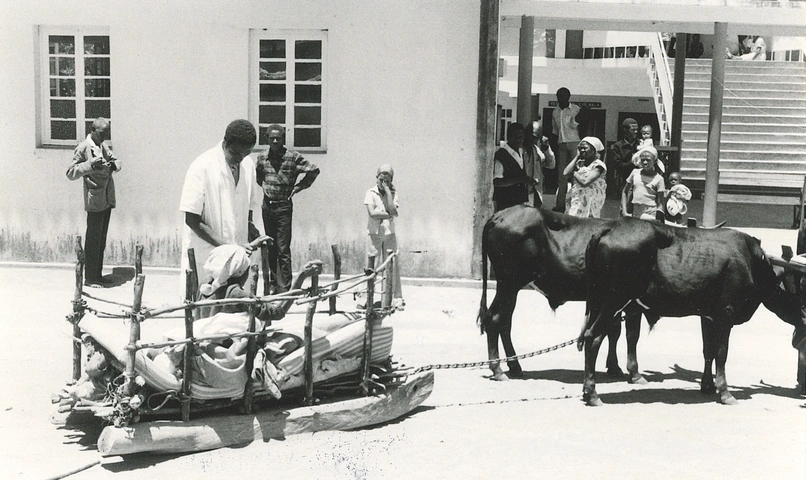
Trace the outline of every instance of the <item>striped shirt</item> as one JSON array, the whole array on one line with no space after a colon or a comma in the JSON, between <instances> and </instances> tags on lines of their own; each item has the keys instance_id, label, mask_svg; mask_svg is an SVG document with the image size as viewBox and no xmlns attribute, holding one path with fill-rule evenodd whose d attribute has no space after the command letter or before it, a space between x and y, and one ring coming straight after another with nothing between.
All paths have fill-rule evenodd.
<instances>
[{"instance_id":1,"label":"striped shirt","mask_svg":"<svg viewBox=\"0 0 806 480\"><path fill-rule=\"evenodd\" d=\"M300 174L315 172L315 175L307 175L299 182L299 189L309 188L319 173L319 168L314 164L307 161L298 152L284 148L277 154L272 154L270 148L258 155L256 168L257 180L262 186L265 197L271 200L287 200L292 193L293 189L297 183L297 179Z\"/></svg>"}]
</instances>

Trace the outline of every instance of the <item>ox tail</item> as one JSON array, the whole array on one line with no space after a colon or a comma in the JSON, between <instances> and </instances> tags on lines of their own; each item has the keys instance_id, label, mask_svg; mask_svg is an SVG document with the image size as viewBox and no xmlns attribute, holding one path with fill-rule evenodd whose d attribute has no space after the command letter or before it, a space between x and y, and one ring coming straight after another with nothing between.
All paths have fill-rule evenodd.
<instances>
[{"instance_id":1,"label":"ox tail","mask_svg":"<svg viewBox=\"0 0 806 480\"><path fill-rule=\"evenodd\" d=\"M596 297L596 285L593 274L596 264L596 252L598 249L601 238L612 230L609 228L593 235L590 240L586 249L585 255L586 287L586 300L585 321L577 341L577 348L581 351L583 347L584 340L586 336L592 336L597 319L591 318L592 310L592 305L600 303Z\"/></svg>"},{"instance_id":2,"label":"ox tail","mask_svg":"<svg viewBox=\"0 0 806 480\"><path fill-rule=\"evenodd\" d=\"M481 242L482 272L482 293L479 310L476 322L480 329L482 335L485 333L487 325L490 319L490 316L487 305L487 284L488 268L487 245L487 239L490 223L484 226Z\"/></svg>"}]
</instances>

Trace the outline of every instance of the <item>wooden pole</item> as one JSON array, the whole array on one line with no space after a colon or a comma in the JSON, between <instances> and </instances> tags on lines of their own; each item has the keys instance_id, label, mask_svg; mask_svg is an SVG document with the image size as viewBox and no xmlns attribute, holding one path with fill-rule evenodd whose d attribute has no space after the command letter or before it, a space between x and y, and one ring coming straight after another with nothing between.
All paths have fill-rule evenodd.
<instances>
[{"instance_id":1,"label":"wooden pole","mask_svg":"<svg viewBox=\"0 0 806 480\"><path fill-rule=\"evenodd\" d=\"M263 295L270 295L271 281L271 273L270 266L268 258L269 254L269 246L267 242L261 243L261 263L263 283Z\"/></svg>"},{"instance_id":2,"label":"wooden pole","mask_svg":"<svg viewBox=\"0 0 806 480\"><path fill-rule=\"evenodd\" d=\"M127 352L125 378L125 394L131 397L134 393L136 386L134 380L135 374L135 358L137 351L136 345L140 338L140 313L145 276L143 275L137 275L135 279L134 290L134 296L130 321L130 330L129 343L126 348Z\"/></svg>"},{"instance_id":3,"label":"wooden pole","mask_svg":"<svg viewBox=\"0 0 806 480\"><path fill-rule=\"evenodd\" d=\"M75 286L73 302L73 313L71 319L73 334L72 348L73 354L73 361L72 378L74 382L81 378L82 372L82 344L75 340L81 337L81 333L78 324L84 313L84 309L82 297L83 285L83 268L85 261L85 257L82 245L82 236L76 236L74 246L77 259L75 267Z\"/></svg>"},{"instance_id":4,"label":"wooden pole","mask_svg":"<svg viewBox=\"0 0 806 480\"><path fill-rule=\"evenodd\" d=\"M375 316L374 309L374 290L375 276L367 281L367 296L365 330L363 342L361 376L362 374L361 391L366 396L371 395L370 380L370 365L372 345L372 339L374 327L373 321Z\"/></svg>"},{"instance_id":5,"label":"wooden pole","mask_svg":"<svg viewBox=\"0 0 806 480\"><path fill-rule=\"evenodd\" d=\"M192 372L191 364L193 352L193 343L186 343L183 353L183 371L182 390L180 399L182 420L186 422L190 420L190 407ZM192 302L198 285L193 282L192 273L190 270L186 270L185 295L185 299L188 303ZM185 311L185 338L192 340L194 336L194 331L193 327L194 317L193 309L189 304Z\"/></svg>"},{"instance_id":6,"label":"wooden pole","mask_svg":"<svg viewBox=\"0 0 806 480\"><path fill-rule=\"evenodd\" d=\"M671 116L671 145L676 148L674 155L675 157L669 166L667 173L680 170L680 155L682 140L682 129L685 71L686 63L687 33L676 33L677 40L676 45L674 74L673 81L673 100Z\"/></svg>"},{"instance_id":7,"label":"wooden pole","mask_svg":"<svg viewBox=\"0 0 806 480\"><path fill-rule=\"evenodd\" d=\"M714 29L714 43L711 75L709 117L706 159L705 186L705 192L702 223L706 226L716 225L717 198L718 194L721 130L725 73L727 29L727 24L722 22L716 22Z\"/></svg>"},{"instance_id":8,"label":"wooden pole","mask_svg":"<svg viewBox=\"0 0 806 480\"><path fill-rule=\"evenodd\" d=\"M144 246L137 244L135 251L135 274L140 275L143 273L142 260L144 250Z\"/></svg>"},{"instance_id":9,"label":"wooden pole","mask_svg":"<svg viewBox=\"0 0 806 480\"><path fill-rule=\"evenodd\" d=\"M313 394L313 356L312 339L313 319L316 308L316 300L309 303L306 314L306 319L304 329L304 346L305 350L304 365L305 393L304 404L307 406L313 405L314 401ZM318 282L319 278L318 274L314 274L311 278L311 285L310 287L311 295L315 297L318 296Z\"/></svg>"},{"instance_id":10,"label":"wooden pole","mask_svg":"<svg viewBox=\"0 0 806 480\"><path fill-rule=\"evenodd\" d=\"M389 308L392 304L394 289L394 274L395 258L391 256L393 252L392 250L387 250L387 257L393 259L387 265L383 272L384 272L384 293L382 299L382 308Z\"/></svg>"},{"instance_id":11,"label":"wooden pole","mask_svg":"<svg viewBox=\"0 0 806 480\"><path fill-rule=\"evenodd\" d=\"M245 385L243 398L244 406L244 411L247 415L252 413L254 393L254 382L252 375L257 348L256 339L254 336L249 336L247 340L247 344L245 366L245 370L247 374L247 380ZM256 316L259 306L254 304L249 306L248 323L248 332L253 334L256 330ZM257 283L259 274L257 265L250 266L250 294L255 297L257 290Z\"/></svg>"},{"instance_id":12,"label":"wooden pole","mask_svg":"<svg viewBox=\"0 0 806 480\"><path fill-rule=\"evenodd\" d=\"M519 35L519 58L517 84L517 112L516 114L517 122L526 127L533 118L531 110L532 90L533 61L534 49L534 17L524 15L521 18L521 23Z\"/></svg>"},{"instance_id":13,"label":"wooden pole","mask_svg":"<svg viewBox=\"0 0 806 480\"><path fill-rule=\"evenodd\" d=\"M495 136L496 128L496 111L498 83L498 72L499 0L480 0L479 56L475 162L476 169L475 182L475 211L473 219L473 249L471 267L471 272L474 278L481 278L481 237L484 226L492 211L492 181L493 171L492 160L496 146Z\"/></svg>"},{"instance_id":14,"label":"wooden pole","mask_svg":"<svg viewBox=\"0 0 806 480\"><path fill-rule=\"evenodd\" d=\"M333 275L334 283L331 288L331 292L335 291L338 287L338 282L335 281L340 279L341 273L341 256L337 245L333 244L332 243L331 247L334 263L334 277ZM334 296L329 299L329 314L333 316L336 312L337 304L336 306L337 298L338 297Z\"/></svg>"},{"instance_id":15,"label":"wooden pole","mask_svg":"<svg viewBox=\"0 0 806 480\"><path fill-rule=\"evenodd\" d=\"M189 259L189 267L191 271L191 276L193 280L196 287L193 292L193 301L198 300L198 293L199 279L195 255L195 251L192 247L187 250L188 261Z\"/></svg>"}]
</instances>

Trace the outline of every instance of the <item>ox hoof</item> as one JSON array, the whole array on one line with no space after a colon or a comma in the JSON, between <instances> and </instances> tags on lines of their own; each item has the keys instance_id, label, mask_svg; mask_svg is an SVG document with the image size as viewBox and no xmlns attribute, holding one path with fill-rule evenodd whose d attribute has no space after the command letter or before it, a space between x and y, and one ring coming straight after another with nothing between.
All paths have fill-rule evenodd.
<instances>
[{"instance_id":1,"label":"ox hoof","mask_svg":"<svg viewBox=\"0 0 806 480\"><path fill-rule=\"evenodd\" d=\"M639 374L637 376L629 378L628 383L638 385L647 385L648 381L643 376Z\"/></svg>"},{"instance_id":2,"label":"ox hoof","mask_svg":"<svg viewBox=\"0 0 806 480\"><path fill-rule=\"evenodd\" d=\"M518 365L514 365L516 366L509 366L508 374L510 378L522 378L523 376L523 372L522 368Z\"/></svg>"},{"instance_id":3,"label":"ox hoof","mask_svg":"<svg viewBox=\"0 0 806 480\"><path fill-rule=\"evenodd\" d=\"M716 393L716 389L714 384L703 383L701 386L700 390L701 394L707 395L711 395Z\"/></svg>"},{"instance_id":4,"label":"ox hoof","mask_svg":"<svg viewBox=\"0 0 806 480\"><path fill-rule=\"evenodd\" d=\"M600 398L597 394L589 395L591 394L583 394L583 400L587 406L595 407L604 405Z\"/></svg>"},{"instance_id":5,"label":"ox hoof","mask_svg":"<svg viewBox=\"0 0 806 480\"><path fill-rule=\"evenodd\" d=\"M621 378L625 375L624 374L623 370L617 365L616 366L607 368L607 373L608 377L613 378Z\"/></svg>"},{"instance_id":6,"label":"ox hoof","mask_svg":"<svg viewBox=\"0 0 806 480\"><path fill-rule=\"evenodd\" d=\"M733 395L727 392L726 392L720 395L720 403L724 405L736 405L739 403L738 402Z\"/></svg>"},{"instance_id":7,"label":"ox hoof","mask_svg":"<svg viewBox=\"0 0 806 480\"><path fill-rule=\"evenodd\" d=\"M509 378L506 374L502 372L497 372L499 373L494 373L492 379L496 381L507 381L510 379Z\"/></svg>"}]
</instances>

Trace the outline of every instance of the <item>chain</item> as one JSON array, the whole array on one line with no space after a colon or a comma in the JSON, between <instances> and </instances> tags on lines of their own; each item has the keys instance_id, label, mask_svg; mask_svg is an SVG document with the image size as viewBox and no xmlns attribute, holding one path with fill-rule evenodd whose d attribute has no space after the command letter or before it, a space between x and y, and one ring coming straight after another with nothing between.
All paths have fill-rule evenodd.
<instances>
[{"instance_id":1,"label":"chain","mask_svg":"<svg viewBox=\"0 0 806 480\"><path fill-rule=\"evenodd\" d=\"M418 367L410 374L412 375L426 371L441 369L455 369L481 367L490 365L494 363L505 362L533 357L554 351L576 343L578 338L574 338L560 344L530 353L499 359L467 363L439 364L435 364Z\"/></svg>"}]
</instances>

